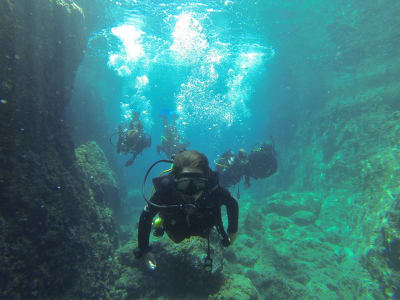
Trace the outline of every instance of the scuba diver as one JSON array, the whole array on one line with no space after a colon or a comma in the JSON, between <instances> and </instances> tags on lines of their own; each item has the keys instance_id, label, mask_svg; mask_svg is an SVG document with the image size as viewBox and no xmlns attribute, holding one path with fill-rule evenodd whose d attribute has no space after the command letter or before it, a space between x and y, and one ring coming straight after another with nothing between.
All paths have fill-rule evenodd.
<instances>
[{"instance_id":1,"label":"scuba diver","mask_svg":"<svg viewBox=\"0 0 400 300\"><path fill-rule=\"evenodd\" d=\"M277 155L275 150L274 143L268 144L265 142L258 147L253 148L251 152L248 157L248 168L250 177L257 179L262 178L266 178L274 174L278 169L278 165L276 157Z\"/></svg>"},{"instance_id":2,"label":"scuba diver","mask_svg":"<svg viewBox=\"0 0 400 300\"><path fill-rule=\"evenodd\" d=\"M161 145L157 145L157 152L160 156L163 151L169 159L178 153L186 149L190 144L191 142L183 141L179 134L178 130L176 126L177 115L172 113L172 117L171 115L172 120L171 124L168 124L168 114L164 113L162 114L163 122L163 135L161 138Z\"/></svg>"},{"instance_id":3,"label":"scuba diver","mask_svg":"<svg viewBox=\"0 0 400 300\"><path fill-rule=\"evenodd\" d=\"M143 195L147 204L141 214L138 229L138 247L133 251L136 258L144 257L148 265L152 270L157 266L150 251L149 240L153 218L159 213L159 218L153 223L155 235L162 236L165 232L172 241L178 243L192 236L199 236L208 239L207 257L204 262L205 271L212 271L212 260L210 254L210 243L209 236L214 226L222 237L221 243L225 248L235 241L238 229L238 220L239 210L237 202L226 189L220 186L218 182L218 174L210 169L207 157L200 152L189 150L178 153L173 161L161 160L153 164L146 173L142 189ZM144 188L147 177L152 168L160 162L169 162L173 164L169 174L154 178L153 181L155 192L148 201L144 193ZM228 219L227 231L224 229L221 216L221 209L222 205L226 206Z\"/></svg>"},{"instance_id":4,"label":"scuba diver","mask_svg":"<svg viewBox=\"0 0 400 300\"><path fill-rule=\"evenodd\" d=\"M146 148L151 147L151 137L147 134L143 132L143 126L139 118L140 117L139 112L135 111L132 120L119 125L118 131L117 153L132 154L132 156L125 164L126 168L127 167L133 164L138 154L139 154Z\"/></svg>"},{"instance_id":5,"label":"scuba diver","mask_svg":"<svg viewBox=\"0 0 400 300\"><path fill-rule=\"evenodd\" d=\"M216 166L216 170L219 174L220 183L222 187L228 188L240 182L243 176L245 177L245 182L246 186L250 186L250 180L248 167L249 161L247 153L244 149L240 149L236 155L229 149L220 156L218 160L215 161Z\"/></svg>"},{"instance_id":6,"label":"scuba diver","mask_svg":"<svg viewBox=\"0 0 400 300\"><path fill-rule=\"evenodd\" d=\"M237 155L234 155L230 149L224 153L215 161L216 167L216 171L218 172L221 186L228 188L239 183L244 176L245 180L245 184L248 188L250 185L250 178L258 179L262 178L266 178L272 175L277 171L278 167L274 145L274 144L268 144L264 142L261 146L254 147L249 155L248 155L244 149L240 149Z\"/></svg>"}]
</instances>

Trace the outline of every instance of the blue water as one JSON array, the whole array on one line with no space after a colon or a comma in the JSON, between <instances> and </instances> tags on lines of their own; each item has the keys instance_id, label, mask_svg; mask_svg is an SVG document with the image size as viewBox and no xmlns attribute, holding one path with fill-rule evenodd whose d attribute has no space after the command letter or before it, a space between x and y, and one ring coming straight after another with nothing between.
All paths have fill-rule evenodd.
<instances>
[{"instance_id":1,"label":"blue water","mask_svg":"<svg viewBox=\"0 0 400 300\"><path fill-rule=\"evenodd\" d=\"M93 33L90 38L85 60L82 65L77 80L87 80L104 100L110 135L120 122L130 119L133 109L140 112L145 131L152 135L152 147L146 150L136 160L134 166L124 171L132 188L138 185L148 165L160 158L156 153L155 146L159 144L162 133L161 113L166 110L178 113L178 128L182 136L191 143L190 149L195 149L206 154L212 165L217 156L230 148L235 151L243 147L249 151L258 143L269 140L270 134L265 126L268 117L267 104L273 99L266 99L261 92L265 86L265 82L269 75L269 68L280 54L259 25L262 19L257 19L248 12L258 6L256 2L219 1L191 2L180 3L176 1L107 1L107 7L109 26ZM124 156L118 158L121 165L130 157Z\"/></svg>"}]
</instances>

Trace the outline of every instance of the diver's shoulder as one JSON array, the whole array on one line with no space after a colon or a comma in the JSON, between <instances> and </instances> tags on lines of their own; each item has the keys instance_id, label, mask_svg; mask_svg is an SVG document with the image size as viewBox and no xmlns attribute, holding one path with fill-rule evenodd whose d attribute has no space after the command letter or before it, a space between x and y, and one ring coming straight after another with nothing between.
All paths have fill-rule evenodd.
<instances>
[{"instance_id":1,"label":"diver's shoulder","mask_svg":"<svg viewBox=\"0 0 400 300\"><path fill-rule=\"evenodd\" d=\"M225 198L231 197L232 197L232 196L229 190L226 188L222 186L218 185L218 188L214 191L219 195L217 196L223 197L227 197Z\"/></svg>"}]
</instances>

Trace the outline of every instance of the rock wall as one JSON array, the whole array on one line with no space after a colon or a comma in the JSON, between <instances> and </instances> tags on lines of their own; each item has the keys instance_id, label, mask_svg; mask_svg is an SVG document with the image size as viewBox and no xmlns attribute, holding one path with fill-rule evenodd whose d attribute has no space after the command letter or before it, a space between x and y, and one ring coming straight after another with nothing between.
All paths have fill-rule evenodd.
<instances>
[{"instance_id":1,"label":"rock wall","mask_svg":"<svg viewBox=\"0 0 400 300\"><path fill-rule=\"evenodd\" d=\"M8 0L0 2L0 94L1 101L0 118L0 181L1 186L0 219L0 299L7 299L66 299L76 298L107 299L114 274L112 253L115 246L115 230L105 207L101 205L90 191L90 184L76 164L74 146L66 130L62 114L70 96L75 73L84 54L88 33L83 10L72 0ZM94 263L101 260L101 264Z\"/></svg>"},{"instance_id":2,"label":"rock wall","mask_svg":"<svg viewBox=\"0 0 400 300\"><path fill-rule=\"evenodd\" d=\"M115 174L110 167L109 163L102 149L98 146L96 142L91 141L81 145L75 149L75 153L79 167L89 183L90 188L89 192L94 194L96 199L102 206L111 208L114 212L118 212L120 206L119 187L119 183Z\"/></svg>"},{"instance_id":3,"label":"rock wall","mask_svg":"<svg viewBox=\"0 0 400 300\"><path fill-rule=\"evenodd\" d=\"M328 14L325 23L321 23L317 33L323 28L329 39L323 49L311 50L308 56L310 60L307 65L292 60L294 79L305 75L296 70L305 70L314 75L309 82L293 81L297 93L294 99L300 103L302 112L295 115L286 112L273 120L276 124L292 123L290 138L281 130L281 139L285 147L280 149L281 171L274 179L279 187L295 191L313 191L323 198L318 225L325 231L335 235L342 247L351 250L347 255L358 261L369 275L363 275L365 280L381 289L375 299L396 298L400 297L398 283L399 273L398 266L399 236L398 209L400 181L400 128L400 87L398 80L400 73L399 44L400 5L387 1L356 2L339 5L336 13ZM310 86L316 85L322 88L318 93L310 93ZM309 36L311 42L315 37Z\"/></svg>"}]
</instances>

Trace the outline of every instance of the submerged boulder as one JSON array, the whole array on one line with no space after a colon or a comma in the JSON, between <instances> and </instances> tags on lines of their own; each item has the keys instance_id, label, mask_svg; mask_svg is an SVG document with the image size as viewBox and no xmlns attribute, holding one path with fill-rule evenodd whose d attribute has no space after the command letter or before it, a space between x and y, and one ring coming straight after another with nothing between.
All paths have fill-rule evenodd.
<instances>
[{"instance_id":1,"label":"submerged boulder","mask_svg":"<svg viewBox=\"0 0 400 300\"><path fill-rule=\"evenodd\" d=\"M160 296L181 297L185 299L199 298L203 297L205 299L210 295L216 293L221 287L224 281L223 266L223 249L219 243L219 239L216 233L212 233L210 237L211 241L211 256L213 263L213 268L211 273L204 269L204 262L207 252L207 240L199 237L194 237L185 240L178 244L173 243L170 239L164 237L152 243L154 257L157 263L157 269L152 271L148 269L143 259L135 259L132 252L136 246L136 243L129 243L120 249L119 259L123 267L123 275L119 280L117 284L118 293L122 295L127 295L128 299L137 299L139 296L156 298ZM137 278L134 282L127 281L127 278Z\"/></svg>"},{"instance_id":2,"label":"submerged boulder","mask_svg":"<svg viewBox=\"0 0 400 300\"><path fill-rule=\"evenodd\" d=\"M321 201L318 196L313 193L297 193L281 192L275 194L268 198L268 199L262 210L264 214L275 213L281 216L285 217L289 217L297 212L302 211L307 211L318 217L321 207Z\"/></svg>"},{"instance_id":3,"label":"submerged boulder","mask_svg":"<svg viewBox=\"0 0 400 300\"><path fill-rule=\"evenodd\" d=\"M387 298L398 299L400 296L400 288L398 284L400 280L400 194L396 194L393 204L385 217L385 222L381 229L381 235L376 238L373 245L367 249L364 257L363 258L363 263L371 275L371 277L378 281L384 294Z\"/></svg>"},{"instance_id":4,"label":"submerged boulder","mask_svg":"<svg viewBox=\"0 0 400 300\"><path fill-rule=\"evenodd\" d=\"M302 211L295 212L291 217L295 224L302 226L311 225L315 223L316 217L313 212L300 210Z\"/></svg>"},{"instance_id":5,"label":"submerged boulder","mask_svg":"<svg viewBox=\"0 0 400 300\"><path fill-rule=\"evenodd\" d=\"M260 299L260 297L257 290L252 283L251 280L244 276L239 274L231 274L226 280L224 284L220 290L216 293L208 297L208 300L256 300Z\"/></svg>"},{"instance_id":6,"label":"submerged boulder","mask_svg":"<svg viewBox=\"0 0 400 300\"><path fill-rule=\"evenodd\" d=\"M110 167L107 159L102 149L98 146L96 142L91 141L81 145L75 149L75 152L77 163L88 181L91 189L95 195L97 201L104 203L115 211L118 211L119 207L119 184L115 174Z\"/></svg>"}]
</instances>

